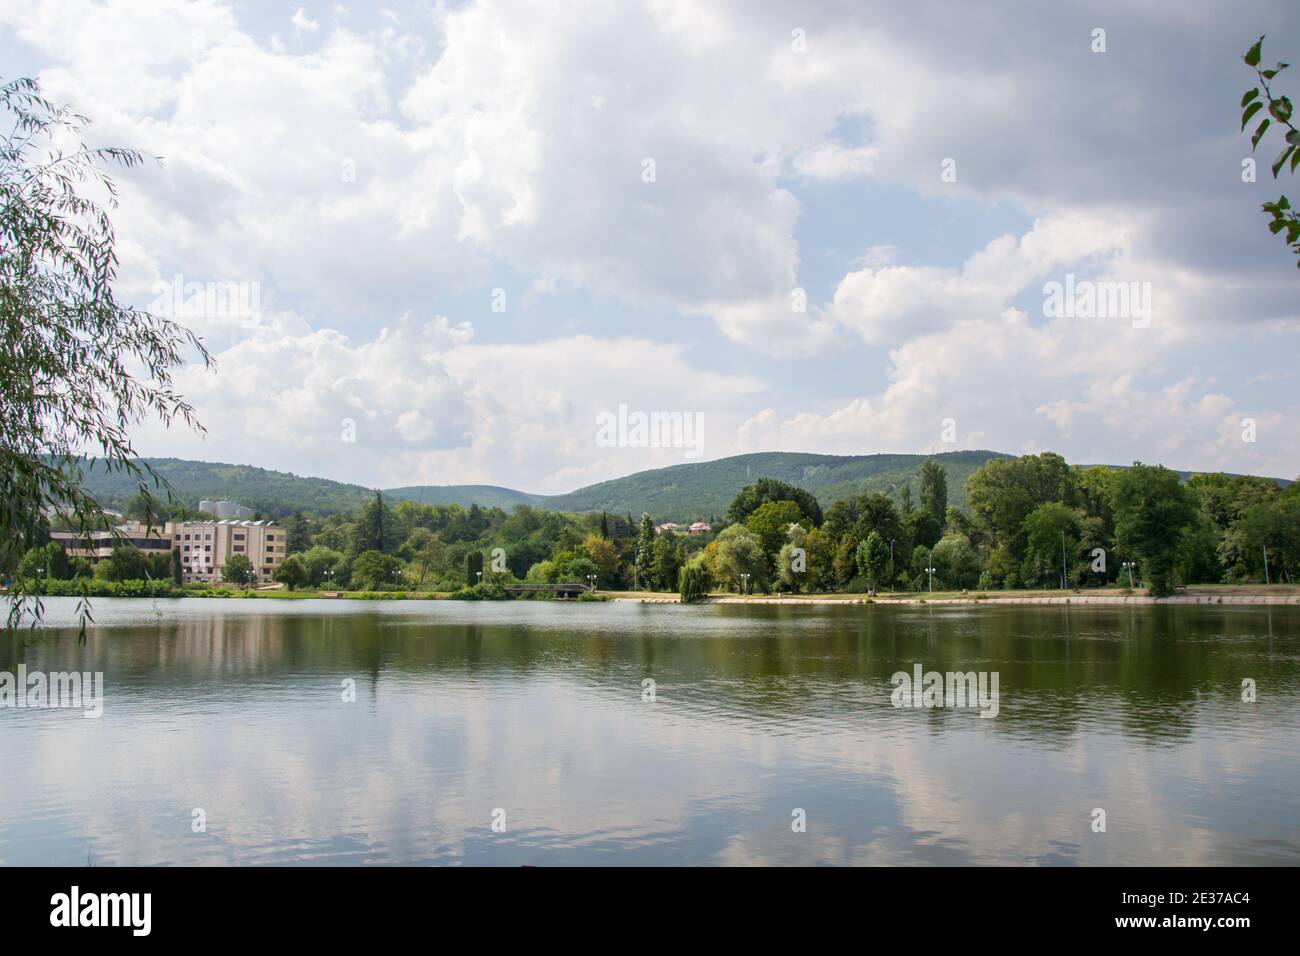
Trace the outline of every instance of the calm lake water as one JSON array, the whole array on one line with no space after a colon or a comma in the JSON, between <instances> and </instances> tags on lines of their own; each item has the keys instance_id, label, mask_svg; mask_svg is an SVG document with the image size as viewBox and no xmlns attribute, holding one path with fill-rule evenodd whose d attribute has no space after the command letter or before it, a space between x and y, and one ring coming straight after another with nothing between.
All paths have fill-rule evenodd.
<instances>
[{"instance_id":1,"label":"calm lake water","mask_svg":"<svg viewBox=\"0 0 1300 956\"><path fill-rule=\"evenodd\" d=\"M76 710L0 709L0 863L69 866L147 864L1300 864L1300 609L1173 607L801 607L425 602L99 600L86 646L69 629L75 601L47 603L51 628L32 646L0 642L0 670L102 671L106 685L102 718L89 720ZM998 672L998 716L983 719L978 708L895 708L891 674L924 670ZM1258 701L1242 702L1244 678L1257 681ZM1093 808L1106 811L1106 833L1092 832ZM795 808L806 813L806 833L792 831ZM206 832L193 832L196 807L206 815ZM355 681L355 702L342 700L348 679ZM645 679L654 680L654 701L643 700Z\"/></svg>"}]
</instances>

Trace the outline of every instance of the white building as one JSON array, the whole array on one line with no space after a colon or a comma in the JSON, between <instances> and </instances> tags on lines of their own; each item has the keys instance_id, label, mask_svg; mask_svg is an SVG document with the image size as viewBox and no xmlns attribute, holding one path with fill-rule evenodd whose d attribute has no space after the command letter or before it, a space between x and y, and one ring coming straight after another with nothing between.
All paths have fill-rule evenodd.
<instances>
[{"instance_id":1,"label":"white building","mask_svg":"<svg viewBox=\"0 0 1300 956\"><path fill-rule=\"evenodd\" d=\"M211 514L218 520L225 520L234 519L239 520L252 518L255 514L254 510L230 500L200 500L199 505L199 511Z\"/></svg>"},{"instance_id":2,"label":"white building","mask_svg":"<svg viewBox=\"0 0 1300 956\"><path fill-rule=\"evenodd\" d=\"M74 532L51 531L51 539L60 542L71 557L85 557L93 564L110 557L116 547L131 546L147 552L170 554L174 547L180 551L183 581L215 582L221 580L221 572L229 556L241 553L250 560L257 582L268 582L285 559L287 552L287 531L269 521L222 521L167 522L164 526L149 528L138 522L128 522L118 528L118 536L106 531L92 532L88 541Z\"/></svg>"}]
</instances>

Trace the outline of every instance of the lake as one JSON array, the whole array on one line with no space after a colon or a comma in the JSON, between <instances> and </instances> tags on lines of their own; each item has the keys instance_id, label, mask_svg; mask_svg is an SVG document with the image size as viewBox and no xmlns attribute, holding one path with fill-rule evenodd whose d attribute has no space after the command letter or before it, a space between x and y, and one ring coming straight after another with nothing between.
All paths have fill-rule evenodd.
<instances>
[{"instance_id":1,"label":"lake","mask_svg":"<svg viewBox=\"0 0 1300 956\"><path fill-rule=\"evenodd\" d=\"M47 601L48 629L0 643L0 672L103 672L102 717L74 708L0 708L0 863L73 866L184 864L848 864L1219 865L1300 863L1300 607L699 606L534 602L473 603L234 600L97 600L87 644L77 643L71 598ZM988 706L896 706L896 673L913 674L971 672L997 679L996 716ZM1255 681L1257 700L1243 702L1243 680ZM899 701L921 703L919 688Z\"/></svg>"}]
</instances>

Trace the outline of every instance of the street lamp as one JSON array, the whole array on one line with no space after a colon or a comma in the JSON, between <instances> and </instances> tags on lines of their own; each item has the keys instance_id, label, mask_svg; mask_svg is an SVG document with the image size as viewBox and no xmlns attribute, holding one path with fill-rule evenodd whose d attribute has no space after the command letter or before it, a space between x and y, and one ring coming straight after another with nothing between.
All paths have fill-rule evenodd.
<instances>
[{"instance_id":1,"label":"street lamp","mask_svg":"<svg viewBox=\"0 0 1300 956\"><path fill-rule=\"evenodd\" d=\"M750 578L750 574L746 573L741 573L742 583L742 589L744 594L748 594L748 579Z\"/></svg>"},{"instance_id":2,"label":"street lamp","mask_svg":"<svg viewBox=\"0 0 1300 956\"><path fill-rule=\"evenodd\" d=\"M483 573L482 571L477 571L477 583L481 584Z\"/></svg>"},{"instance_id":3,"label":"street lamp","mask_svg":"<svg viewBox=\"0 0 1300 956\"><path fill-rule=\"evenodd\" d=\"M1122 563L1121 567L1128 570L1128 574L1130 579L1130 589L1134 589L1133 574L1133 569L1135 566L1135 562L1127 561Z\"/></svg>"},{"instance_id":4,"label":"street lamp","mask_svg":"<svg viewBox=\"0 0 1300 956\"><path fill-rule=\"evenodd\" d=\"M925 569L929 576L928 582L929 584L929 592L933 593L933 576L936 570L933 566L933 549L930 550L930 558L928 564L929 566Z\"/></svg>"},{"instance_id":5,"label":"street lamp","mask_svg":"<svg viewBox=\"0 0 1300 956\"><path fill-rule=\"evenodd\" d=\"M1063 529L1061 533L1062 547L1062 558L1063 564L1062 591L1068 587L1068 578L1065 533Z\"/></svg>"},{"instance_id":6,"label":"street lamp","mask_svg":"<svg viewBox=\"0 0 1300 956\"><path fill-rule=\"evenodd\" d=\"M588 574L584 576L589 583L590 590L594 592L596 589L596 581L597 575L593 574Z\"/></svg>"}]
</instances>

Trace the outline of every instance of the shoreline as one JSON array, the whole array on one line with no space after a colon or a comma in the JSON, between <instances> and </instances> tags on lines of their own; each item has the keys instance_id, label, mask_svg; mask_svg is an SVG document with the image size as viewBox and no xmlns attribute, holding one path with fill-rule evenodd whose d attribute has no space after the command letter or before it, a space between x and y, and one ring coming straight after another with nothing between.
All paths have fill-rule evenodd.
<instances>
[{"instance_id":1,"label":"shoreline","mask_svg":"<svg viewBox=\"0 0 1300 956\"><path fill-rule=\"evenodd\" d=\"M941 593L932 597L919 595L857 595L839 594L797 595L771 594L763 595L713 594L691 603L703 605L828 606L844 605L955 606L1003 605L1020 606L1156 606L1300 606L1300 588L1274 592L1247 586L1241 590L1230 587L1210 587L1159 598L1137 593L1015 593L981 592L970 594ZM137 600L258 600L262 601L345 600L365 602L403 601L408 602L458 600L448 592L353 592L268 589L232 590L219 593L92 595L90 601L110 599ZM596 601L558 603L682 604L679 595L668 592L614 592L598 592ZM0 597L9 597L8 591L0 588Z\"/></svg>"},{"instance_id":2,"label":"shoreline","mask_svg":"<svg viewBox=\"0 0 1300 956\"><path fill-rule=\"evenodd\" d=\"M860 598L801 596L782 597L772 596L730 596L702 598L695 604L815 605L820 606L849 605L964 605L968 606L987 605L1097 605L1101 606L1134 605L1215 606L1222 605L1245 606L1300 606L1300 594L1223 594L1181 595L1159 598L1142 595L1059 595L998 597L989 595L927 598L913 597L864 597ZM680 597L666 595L659 597L612 597L608 600L613 603L680 604Z\"/></svg>"}]
</instances>

